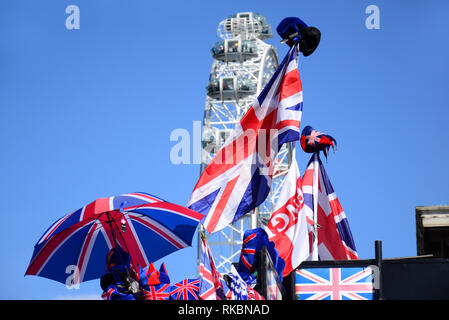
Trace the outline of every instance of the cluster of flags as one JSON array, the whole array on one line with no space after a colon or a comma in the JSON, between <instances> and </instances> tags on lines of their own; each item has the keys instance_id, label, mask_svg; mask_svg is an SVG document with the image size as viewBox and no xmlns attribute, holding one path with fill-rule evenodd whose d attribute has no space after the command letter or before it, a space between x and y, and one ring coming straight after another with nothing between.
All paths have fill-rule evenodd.
<instances>
[{"instance_id":1,"label":"cluster of flags","mask_svg":"<svg viewBox=\"0 0 449 320\"><path fill-rule=\"evenodd\" d=\"M204 215L201 222L209 233L217 232L253 210L265 200L270 190L276 155L284 143L292 143L293 157L289 171L284 179L281 191L269 223L263 228L286 264L281 275L286 276L299 266L305 260L358 259L357 253L346 216L335 193L319 156L321 150L326 156L330 146L336 147L335 139L308 126L300 133L303 97L296 56L296 47L292 46L272 78L221 148L201 175L186 206ZM215 269L212 257L204 236L202 243L200 297L207 299L226 299L228 293L220 273ZM299 140L303 150L313 155L302 178L295 157L295 143ZM243 295L249 294L245 286L241 286Z\"/></svg>"},{"instance_id":2,"label":"cluster of flags","mask_svg":"<svg viewBox=\"0 0 449 320\"><path fill-rule=\"evenodd\" d=\"M261 300L265 299L254 289L254 278L251 273L256 259L256 252L263 246L267 248L279 278L288 275L306 259L313 260L358 259L357 253L348 222L319 156L322 150L326 157L328 149L337 145L335 139L308 126L300 133L303 99L302 86L297 63L298 45L293 45L266 86L201 175L187 204L188 208L170 203L146 193L134 193L98 199L56 221L38 241L26 274L43 276L67 284L67 265L74 267L74 284L99 277L104 268L94 257L99 256L109 249L107 274L102 277L103 299L130 299L141 298L149 300ZM230 272L222 275L215 266L214 260L204 234L201 238L202 244L199 279L186 279L171 286L164 264L158 272L150 262L190 245L199 221L210 234L222 230L264 202L270 191L278 152L287 142L292 144L292 161L270 220L265 227L248 231L242 250L238 272L233 266ZM295 141L300 141L302 150L313 155L302 178L295 157ZM124 265L138 266L133 278ZM354 285L352 277L344 283ZM121 291L121 287L129 287L131 291Z\"/></svg>"}]
</instances>

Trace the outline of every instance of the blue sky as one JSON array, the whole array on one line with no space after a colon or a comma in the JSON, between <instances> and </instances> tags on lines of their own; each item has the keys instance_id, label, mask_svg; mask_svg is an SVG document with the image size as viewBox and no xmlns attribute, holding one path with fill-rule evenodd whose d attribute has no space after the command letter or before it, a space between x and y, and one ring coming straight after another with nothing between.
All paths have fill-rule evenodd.
<instances>
[{"instance_id":1,"label":"blue sky","mask_svg":"<svg viewBox=\"0 0 449 320\"><path fill-rule=\"evenodd\" d=\"M64 285L48 279L24 275L36 241L55 220L97 198L137 191L149 192L175 203L185 204L199 176L199 165L175 165L170 162L170 151L174 144L169 138L173 129L184 128L192 132L192 121L202 121L206 86L212 61L209 48L218 40L216 29L220 21L237 12L252 11L264 14L274 30L283 17L298 16L322 31L321 43L314 55L299 58L304 95L302 126L309 125L333 135L338 140L338 150L330 155L325 167L348 218L360 258L374 257L374 240L383 240L384 257L416 256L415 205L449 204L448 117L449 29L446 24L449 3L444 1L345 1L181 1L159 2L141 1L59 0L43 1L5 0L0 3L0 194L2 229L1 234L0 299L46 299L99 297L101 290L97 280L82 283L79 290L68 290ZM173 281L196 276L196 241L193 246L163 258ZM67 30L65 8L73 3L80 8L80 30ZM380 30L367 30L365 7L374 4L380 8ZM268 42L276 46L281 60L287 51L276 33ZM300 150L296 156L302 173L305 169L309 156Z\"/></svg>"}]
</instances>

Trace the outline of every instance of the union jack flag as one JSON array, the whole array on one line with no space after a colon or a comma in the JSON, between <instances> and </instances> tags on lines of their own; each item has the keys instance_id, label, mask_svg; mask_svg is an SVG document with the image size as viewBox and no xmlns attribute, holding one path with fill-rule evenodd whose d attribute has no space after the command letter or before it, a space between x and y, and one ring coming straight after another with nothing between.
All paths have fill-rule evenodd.
<instances>
[{"instance_id":1,"label":"union jack flag","mask_svg":"<svg viewBox=\"0 0 449 320\"><path fill-rule=\"evenodd\" d=\"M141 287L141 291L143 299L146 300L169 300L170 294L170 284L166 283L168 284L163 284L147 286Z\"/></svg>"},{"instance_id":2,"label":"union jack flag","mask_svg":"<svg viewBox=\"0 0 449 320\"><path fill-rule=\"evenodd\" d=\"M199 295L201 300L224 300L226 299L225 295L229 292L225 292L224 287L225 283L220 273L216 270L214 261L209 247L207 243L204 234L202 237L202 243L200 265L200 272Z\"/></svg>"},{"instance_id":3,"label":"union jack flag","mask_svg":"<svg viewBox=\"0 0 449 320\"><path fill-rule=\"evenodd\" d=\"M309 243L311 244L309 260L347 260L358 259L358 256L348 221L332 186L318 153L314 153L309 163L302 179L304 202L303 210L305 210L309 228Z\"/></svg>"},{"instance_id":4,"label":"union jack flag","mask_svg":"<svg viewBox=\"0 0 449 320\"><path fill-rule=\"evenodd\" d=\"M344 268L316 268L300 269L296 270L296 282L295 287L298 300L372 300L374 288L372 270L369 268L363 268L348 267Z\"/></svg>"},{"instance_id":5,"label":"union jack flag","mask_svg":"<svg viewBox=\"0 0 449 320\"><path fill-rule=\"evenodd\" d=\"M223 145L203 172L192 193L187 205L190 208L205 215L201 222L210 234L220 230L255 208L265 200L271 187L271 180L276 156L283 143L299 140L300 135L299 130L302 113L302 104L303 100L302 87L296 60L295 47L292 47L266 86Z\"/></svg>"},{"instance_id":6,"label":"union jack flag","mask_svg":"<svg viewBox=\"0 0 449 320\"><path fill-rule=\"evenodd\" d=\"M107 290L103 292L101 296L103 300L136 300L133 294L131 293L124 293L120 292L116 285L110 285L107 289Z\"/></svg>"},{"instance_id":7,"label":"union jack flag","mask_svg":"<svg viewBox=\"0 0 449 320\"><path fill-rule=\"evenodd\" d=\"M252 247L248 247L247 244L257 236L257 233L254 232L247 237L243 240L240 258L240 260L246 268L250 271L253 269L253 265L255 260L255 254L256 250Z\"/></svg>"},{"instance_id":8,"label":"union jack flag","mask_svg":"<svg viewBox=\"0 0 449 320\"><path fill-rule=\"evenodd\" d=\"M185 279L181 281L176 283L172 286L170 296L170 300L199 300L199 288L200 280L198 279Z\"/></svg>"},{"instance_id":9,"label":"union jack flag","mask_svg":"<svg viewBox=\"0 0 449 320\"><path fill-rule=\"evenodd\" d=\"M255 290L249 286L247 286L248 294L248 300L265 300L265 298Z\"/></svg>"}]
</instances>

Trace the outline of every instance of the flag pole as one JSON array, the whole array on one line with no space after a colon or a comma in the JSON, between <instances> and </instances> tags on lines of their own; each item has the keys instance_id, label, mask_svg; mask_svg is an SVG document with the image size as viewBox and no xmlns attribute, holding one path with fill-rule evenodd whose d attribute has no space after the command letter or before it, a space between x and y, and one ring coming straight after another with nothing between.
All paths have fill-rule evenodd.
<instances>
[{"instance_id":1,"label":"flag pole","mask_svg":"<svg viewBox=\"0 0 449 320\"><path fill-rule=\"evenodd\" d=\"M313 202L314 200L313 207L314 205L313 214L313 232L314 238L313 236L312 253L312 260L314 261L318 260L318 232L317 228L318 202L318 189L319 177L318 156L319 158L318 152L315 152L313 156L314 165L313 184Z\"/></svg>"}]
</instances>

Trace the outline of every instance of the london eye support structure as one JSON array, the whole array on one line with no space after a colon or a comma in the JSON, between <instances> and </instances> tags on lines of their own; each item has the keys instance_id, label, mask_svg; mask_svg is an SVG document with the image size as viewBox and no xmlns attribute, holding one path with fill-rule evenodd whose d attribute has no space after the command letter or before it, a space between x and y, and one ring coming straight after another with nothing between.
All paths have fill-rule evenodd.
<instances>
[{"instance_id":1,"label":"london eye support structure","mask_svg":"<svg viewBox=\"0 0 449 320\"><path fill-rule=\"evenodd\" d=\"M263 41L272 37L272 30L264 16L251 12L243 12L232 15L220 22L217 30L218 36L222 39L212 46L211 52L214 58L207 87L207 93L205 105L202 131L201 174L217 152L245 113L250 107L276 70L278 66L278 60L276 48ZM245 215L233 224L206 237L216 262L216 267L221 272L229 272L231 263L238 261L244 232L249 229L259 227L267 223L278 195L283 178L288 170L291 157L291 147L287 144L280 149L277 157L272 182L272 188L266 200L252 212ZM198 240L198 267L200 256L201 244ZM201 225L199 232L204 231Z\"/></svg>"}]
</instances>

